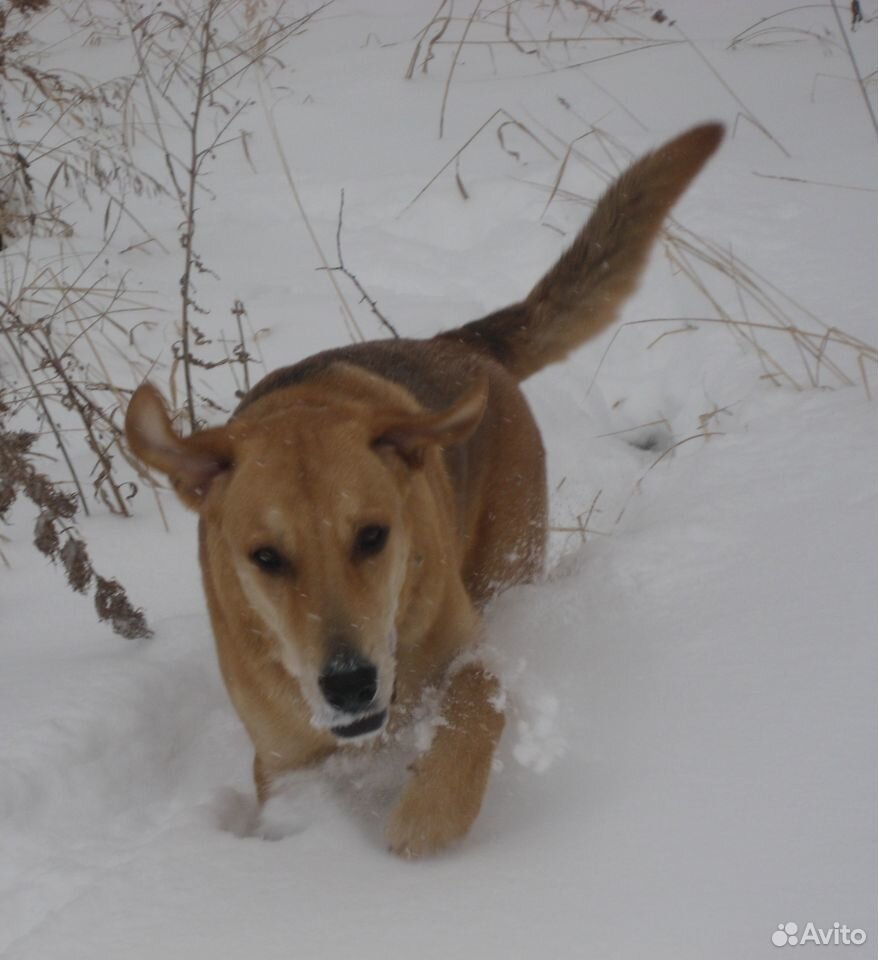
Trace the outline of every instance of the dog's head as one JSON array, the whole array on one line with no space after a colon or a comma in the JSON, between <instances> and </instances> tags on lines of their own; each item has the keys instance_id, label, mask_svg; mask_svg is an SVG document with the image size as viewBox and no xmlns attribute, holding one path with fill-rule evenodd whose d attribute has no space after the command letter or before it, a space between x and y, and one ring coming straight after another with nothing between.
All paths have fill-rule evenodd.
<instances>
[{"instance_id":1,"label":"dog's head","mask_svg":"<svg viewBox=\"0 0 878 960\"><path fill-rule=\"evenodd\" d=\"M183 439L174 430L158 391L146 383L132 397L125 423L130 447L143 462L167 475L185 504L200 512L206 528L208 563L217 588L231 584L230 595L219 602L246 603L259 622L275 656L299 684L314 725L347 739L382 729L394 690L397 616L411 566L419 560L414 544L436 522L424 497L424 468L439 448L462 442L474 432L484 412L488 385L480 381L442 411L424 411L415 406L334 402L329 396L264 404L225 426L203 430Z\"/></svg>"}]
</instances>

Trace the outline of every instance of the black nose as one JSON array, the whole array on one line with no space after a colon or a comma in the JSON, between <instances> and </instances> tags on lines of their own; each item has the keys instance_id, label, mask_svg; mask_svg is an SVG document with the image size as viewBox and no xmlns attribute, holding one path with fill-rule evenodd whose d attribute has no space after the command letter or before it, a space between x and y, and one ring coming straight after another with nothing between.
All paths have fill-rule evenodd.
<instances>
[{"instance_id":1,"label":"black nose","mask_svg":"<svg viewBox=\"0 0 878 960\"><path fill-rule=\"evenodd\" d=\"M335 653L327 662L319 678L319 685L324 697L332 707L347 713L359 713L368 707L374 699L377 691L377 669L371 662L356 653L347 651Z\"/></svg>"}]
</instances>

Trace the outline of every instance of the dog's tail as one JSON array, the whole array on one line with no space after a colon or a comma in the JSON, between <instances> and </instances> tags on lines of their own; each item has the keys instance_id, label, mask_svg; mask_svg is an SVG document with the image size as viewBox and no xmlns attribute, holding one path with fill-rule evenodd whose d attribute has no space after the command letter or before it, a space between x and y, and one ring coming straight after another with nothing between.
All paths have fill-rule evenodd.
<instances>
[{"instance_id":1,"label":"dog's tail","mask_svg":"<svg viewBox=\"0 0 878 960\"><path fill-rule=\"evenodd\" d=\"M721 123L698 125L638 160L611 185L568 250L521 302L440 335L490 354L520 381L546 366L558 361L613 322L624 299L633 291L666 214L717 148L725 132Z\"/></svg>"}]
</instances>

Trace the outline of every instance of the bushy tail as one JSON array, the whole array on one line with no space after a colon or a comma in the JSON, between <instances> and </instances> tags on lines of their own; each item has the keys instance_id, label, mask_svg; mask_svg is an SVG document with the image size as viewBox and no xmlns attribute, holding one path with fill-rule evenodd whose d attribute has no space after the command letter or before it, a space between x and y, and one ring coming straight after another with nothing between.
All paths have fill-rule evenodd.
<instances>
[{"instance_id":1,"label":"bushy tail","mask_svg":"<svg viewBox=\"0 0 878 960\"><path fill-rule=\"evenodd\" d=\"M491 354L520 380L557 361L613 322L624 299L633 291L666 214L717 148L725 132L722 124L712 123L693 128L636 161L604 194L574 242L523 301L441 335Z\"/></svg>"}]
</instances>

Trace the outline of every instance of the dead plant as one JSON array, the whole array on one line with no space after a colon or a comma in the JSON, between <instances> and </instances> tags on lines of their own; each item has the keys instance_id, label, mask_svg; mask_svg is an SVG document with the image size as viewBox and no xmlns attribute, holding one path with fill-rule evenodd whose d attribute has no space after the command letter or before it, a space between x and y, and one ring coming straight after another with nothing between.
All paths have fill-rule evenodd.
<instances>
[{"instance_id":1,"label":"dead plant","mask_svg":"<svg viewBox=\"0 0 878 960\"><path fill-rule=\"evenodd\" d=\"M76 497L59 489L58 485L33 465L34 445L38 436L26 431L8 431L2 417L9 410L0 404L0 520L4 519L18 497L25 497L38 510L32 537L34 546L55 564L60 564L70 587L80 595L91 591L98 618L102 621L109 621L115 633L129 639L142 639L152 635L142 611L132 605L122 585L112 577L105 577L96 571L91 561L86 544L74 524L79 505Z\"/></svg>"}]
</instances>

